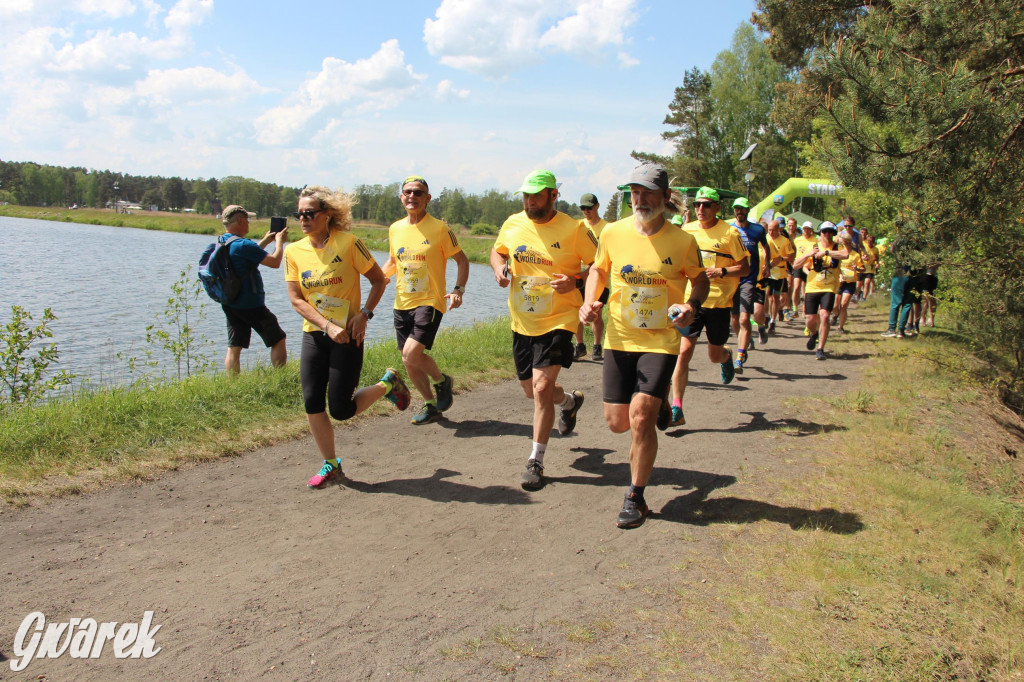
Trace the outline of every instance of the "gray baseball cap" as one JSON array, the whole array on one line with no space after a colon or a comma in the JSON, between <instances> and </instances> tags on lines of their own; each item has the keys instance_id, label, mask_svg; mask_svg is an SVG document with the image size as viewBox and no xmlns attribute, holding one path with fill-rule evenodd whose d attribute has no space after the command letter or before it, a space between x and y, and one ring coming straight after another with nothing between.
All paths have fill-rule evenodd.
<instances>
[{"instance_id":1,"label":"gray baseball cap","mask_svg":"<svg viewBox=\"0 0 1024 682\"><path fill-rule=\"evenodd\" d=\"M638 185L650 189L660 189L664 190L668 188L669 182L667 172L665 168L659 164L649 162L645 162L635 168L627 184L630 185Z\"/></svg>"}]
</instances>

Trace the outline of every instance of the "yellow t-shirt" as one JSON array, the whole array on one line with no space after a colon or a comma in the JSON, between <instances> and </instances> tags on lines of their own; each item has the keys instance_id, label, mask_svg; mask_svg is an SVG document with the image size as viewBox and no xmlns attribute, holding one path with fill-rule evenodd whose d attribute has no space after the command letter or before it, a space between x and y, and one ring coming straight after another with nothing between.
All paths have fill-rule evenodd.
<instances>
[{"instance_id":1,"label":"yellow t-shirt","mask_svg":"<svg viewBox=\"0 0 1024 682\"><path fill-rule=\"evenodd\" d=\"M396 267L396 288L394 308L398 310L407 310L422 306L430 306L444 314L447 310L447 301L444 297L447 292L445 272L448 259L461 251L457 238L444 222L427 214L415 225L410 224L407 217L392 224L389 230L389 244L390 256Z\"/></svg>"},{"instance_id":2,"label":"yellow t-shirt","mask_svg":"<svg viewBox=\"0 0 1024 682\"><path fill-rule=\"evenodd\" d=\"M733 266L749 258L749 253L738 230L720 219L715 225L708 229L702 228L698 220L683 225L683 230L694 237L699 248L703 267L723 268ZM738 287L740 276L730 276L723 278L715 277L710 280L710 292L703 308L722 308L731 307L733 296Z\"/></svg>"},{"instance_id":3,"label":"yellow t-shirt","mask_svg":"<svg viewBox=\"0 0 1024 682\"><path fill-rule=\"evenodd\" d=\"M795 250L790 239L781 233L776 237L772 237L768 234L768 240L771 260L781 257L785 259L794 254ZM771 266L769 278L783 280L787 278L788 274L785 260L781 263Z\"/></svg>"},{"instance_id":4,"label":"yellow t-shirt","mask_svg":"<svg viewBox=\"0 0 1024 682\"><path fill-rule=\"evenodd\" d=\"M350 232L332 231L324 249L316 249L310 243L308 237L287 246L284 257L286 282L298 282L304 299L315 307L330 320L341 327L346 326L349 315L361 308L360 276L368 271L377 263L362 241ZM303 331L320 331L318 327L304 319Z\"/></svg>"},{"instance_id":5,"label":"yellow t-shirt","mask_svg":"<svg viewBox=\"0 0 1024 682\"><path fill-rule=\"evenodd\" d=\"M679 353L679 337L666 314L671 305L684 303L688 278L697 276L704 270L695 238L666 222L658 232L650 237L635 231L634 216L610 224L603 230L594 266L607 272L610 293L607 305L609 312L603 343L605 348L622 351L663 353L674 355Z\"/></svg>"},{"instance_id":6,"label":"yellow t-shirt","mask_svg":"<svg viewBox=\"0 0 1024 682\"><path fill-rule=\"evenodd\" d=\"M806 238L801 234L794 238L793 242L795 249L795 260L812 251L814 246L818 241L816 237ZM804 272L809 272L810 268L806 264L803 268Z\"/></svg>"},{"instance_id":7,"label":"yellow t-shirt","mask_svg":"<svg viewBox=\"0 0 1024 682\"><path fill-rule=\"evenodd\" d=\"M508 302L514 332L529 336L540 336L556 329L576 330L578 323L578 310L582 303L582 296L576 288L564 294L555 293L549 282L557 273L572 277L579 277L581 262L587 265L592 264L597 248L596 239L592 233L566 214L559 212L547 223L537 224L528 218L525 212L519 212L509 217L502 226L494 246L495 251L507 257L511 281Z\"/></svg>"},{"instance_id":8,"label":"yellow t-shirt","mask_svg":"<svg viewBox=\"0 0 1024 682\"><path fill-rule=\"evenodd\" d=\"M840 263L840 273L843 282L849 283L857 281L858 270L854 268L863 268L863 263L860 254L852 250L849 257Z\"/></svg>"},{"instance_id":9,"label":"yellow t-shirt","mask_svg":"<svg viewBox=\"0 0 1024 682\"><path fill-rule=\"evenodd\" d=\"M808 259L805 264L805 269L807 273L806 294L828 292L837 293L841 279L840 270L840 261L834 259L830 256L822 256L821 261L822 270L814 271L813 259Z\"/></svg>"},{"instance_id":10,"label":"yellow t-shirt","mask_svg":"<svg viewBox=\"0 0 1024 682\"><path fill-rule=\"evenodd\" d=\"M866 274L877 274L878 262L880 256L880 249L876 246L871 247L865 247L864 250L862 259Z\"/></svg>"},{"instance_id":11,"label":"yellow t-shirt","mask_svg":"<svg viewBox=\"0 0 1024 682\"><path fill-rule=\"evenodd\" d=\"M597 239L600 239L603 229L609 224L605 219L601 219L591 227L585 218L579 221L581 225L591 231Z\"/></svg>"}]
</instances>

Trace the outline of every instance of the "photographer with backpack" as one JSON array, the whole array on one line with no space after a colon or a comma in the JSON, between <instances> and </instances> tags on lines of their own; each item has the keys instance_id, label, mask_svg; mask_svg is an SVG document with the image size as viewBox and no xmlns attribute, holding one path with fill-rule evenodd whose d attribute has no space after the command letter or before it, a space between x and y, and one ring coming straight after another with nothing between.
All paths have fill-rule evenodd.
<instances>
[{"instance_id":1,"label":"photographer with backpack","mask_svg":"<svg viewBox=\"0 0 1024 682\"><path fill-rule=\"evenodd\" d=\"M276 317L265 305L265 290L258 267L262 265L277 269L282 263L287 230L270 231L258 242L245 238L249 231L249 214L242 206L230 205L223 210L221 218L226 231L211 248L223 243L226 250L228 270L241 283L236 296L233 291L220 300L227 321L228 347L224 363L227 373L240 372L240 357L242 349L248 348L252 330L256 331L270 350L271 363L276 367L282 367L287 361L286 335ZM273 253L268 254L263 248L272 241L276 242Z\"/></svg>"}]
</instances>

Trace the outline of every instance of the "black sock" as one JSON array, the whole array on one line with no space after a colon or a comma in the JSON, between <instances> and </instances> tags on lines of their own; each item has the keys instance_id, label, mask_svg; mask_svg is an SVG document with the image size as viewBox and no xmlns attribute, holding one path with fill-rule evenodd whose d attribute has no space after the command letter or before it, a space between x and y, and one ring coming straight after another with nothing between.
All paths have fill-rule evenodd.
<instances>
[{"instance_id":1,"label":"black sock","mask_svg":"<svg viewBox=\"0 0 1024 682\"><path fill-rule=\"evenodd\" d=\"M637 501L644 501L644 491L646 486L639 486L631 485L627 496Z\"/></svg>"}]
</instances>

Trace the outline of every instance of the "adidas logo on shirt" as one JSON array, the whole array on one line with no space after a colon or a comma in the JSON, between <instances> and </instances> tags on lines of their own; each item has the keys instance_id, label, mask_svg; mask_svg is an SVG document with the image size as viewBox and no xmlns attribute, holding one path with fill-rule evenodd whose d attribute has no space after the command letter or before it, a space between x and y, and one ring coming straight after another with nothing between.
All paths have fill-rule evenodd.
<instances>
[{"instance_id":1,"label":"adidas logo on shirt","mask_svg":"<svg viewBox=\"0 0 1024 682\"><path fill-rule=\"evenodd\" d=\"M556 242L550 245L551 248L559 248L560 250L560 243L556 241Z\"/></svg>"},{"instance_id":2,"label":"adidas logo on shirt","mask_svg":"<svg viewBox=\"0 0 1024 682\"><path fill-rule=\"evenodd\" d=\"M333 263L342 263L342 260L339 255L336 255L332 261L330 262Z\"/></svg>"},{"instance_id":3,"label":"adidas logo on shirt","mask_svg":"<svg viewBox=\"0 0 1024 682\"><path fill-rule=\"evenodd\" d=\"M663 264L672 265L672 260L670 256L662 261Z\"/></svg>"},{"instance_id":4,"label":"adidas logo on shirt","mask_svg":"<svg viewBox=\"0 0 1024 682\"><path fill-rule=\"evenodd\" d=\"M424 239L422 243L422 245L429 245L429 239Z\"/></svg>"}]
</instances>

